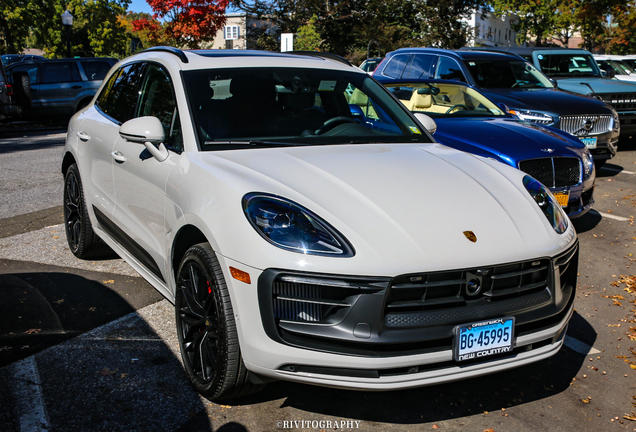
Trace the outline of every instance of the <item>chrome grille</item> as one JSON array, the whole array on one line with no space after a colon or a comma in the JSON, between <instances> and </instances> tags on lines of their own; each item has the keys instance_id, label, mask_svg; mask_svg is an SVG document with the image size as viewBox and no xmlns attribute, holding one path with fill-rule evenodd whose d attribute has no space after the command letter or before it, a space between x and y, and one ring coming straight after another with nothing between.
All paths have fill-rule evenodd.
<instances>
[{"instance_id":1,"label":"chrome grille","mask_svg":"<svg viewBox=\"0 0 636 432\"><path fill-rule=\"evenodd\" d=\"M578 158L542 158L538 159L523 160L519 164L519 169L525 172L549 188L568 187L579 184L581 180L581 165Z\"/></svg>"},{"instance_id":2,"label":"chrome grille","mask_svg":"<svg viewBox=\"0 0 636 432\"><path fill-rule=\"evenodd\" d=\"M611 130L612 117L609 115L579 115L577 116L560 116L560 129L573 135L578 136L598 135L599 134L605 133Z\"/></svg>"}]
</instances>

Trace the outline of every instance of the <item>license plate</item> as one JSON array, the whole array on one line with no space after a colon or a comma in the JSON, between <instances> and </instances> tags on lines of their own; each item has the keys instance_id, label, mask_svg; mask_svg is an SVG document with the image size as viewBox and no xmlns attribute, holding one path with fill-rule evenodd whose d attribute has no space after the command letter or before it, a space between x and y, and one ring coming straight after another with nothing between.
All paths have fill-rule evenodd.
<instances>
[{"instance_id":1,"label":"license plate","mask_svg":"<svg viewBox=\"0 0 636 432\"><path fill-rule=\"evenodd\" d=\"M457 326L455 327L454 352L456 361L463 361L481 358L502 353L511 352L513 348L514 317L504 317L506 318L493 319Z\"/></svg>"},{"instance_id":2,"label":"license plate","mask_svg":"<svg viewBox=\"0 0 636 432\"><path fill-rule=\"evenodd\" d=\"M565 191L563 192L553 192L553 195L556 199L559 204L563 207L567 207L569 200L569 191Z\"/></svg>"},{"instance_id":3,"label":"license plate","mask_svg":"<svg viewBox=\"0 0 636 432\"><path fill-rule=\"evenodd\" d=\"M589 149L596 149L597 147L597 138L595 137L588 137L586 138L580 138L580 139L585 146Z\"/></svg>"}]
</instances>

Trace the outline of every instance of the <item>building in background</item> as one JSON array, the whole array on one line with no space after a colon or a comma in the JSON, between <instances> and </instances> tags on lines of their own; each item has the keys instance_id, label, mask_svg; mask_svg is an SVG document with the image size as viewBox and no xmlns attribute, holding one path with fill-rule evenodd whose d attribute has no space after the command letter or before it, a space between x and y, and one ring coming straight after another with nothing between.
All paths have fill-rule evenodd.
<instances>
[{"instance_id":1,"label":"building in background","mask_svg":"<svg viewBox=\"0 0 636 432\"><path fill-rule=\"evenodd\" d=\"M510 25L518 19L515 15L506 15L499 18L489 11L482 9L477 9L470 17L467 21L468 25L474 29L472 40L468 41L467 46L476 47L482 46L497 47L499 46L504 47L517 46L515 41L517 34Z\"/></svg>"}]
</instances>

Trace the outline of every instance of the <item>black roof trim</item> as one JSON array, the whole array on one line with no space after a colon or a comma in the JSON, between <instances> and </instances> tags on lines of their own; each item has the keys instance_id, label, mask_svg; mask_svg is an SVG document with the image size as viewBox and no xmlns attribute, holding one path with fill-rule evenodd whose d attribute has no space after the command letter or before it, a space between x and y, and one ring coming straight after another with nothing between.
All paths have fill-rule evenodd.
<instances>
[{"instance_id":1,"label":"black roof trim","mask_svg":"<svg viewBox=\"0 0 636 432\"><path fill-rule=\"evenodd\" d=\"M349 66L354 67L349 61L342 57L331 53L325 52L309 51L305 51L299 50L297 51L289 51L285 53L289 54L302 55L322 58L333 61L339 62Z\"/></svg>"},{"instance_id":2,"label":"black roof trim","mask_svg":"<svg viewBox=\"0 0 636 432\"><path fill-rule=\"evenodd\" d=\"M144 51L141 52L148 52L159 51L171 53L177 56L184 63L188 63L189 61L185 53L180 49L174 47L168 46L156 46L144 50Z\"/></svg>"}]
</instances>

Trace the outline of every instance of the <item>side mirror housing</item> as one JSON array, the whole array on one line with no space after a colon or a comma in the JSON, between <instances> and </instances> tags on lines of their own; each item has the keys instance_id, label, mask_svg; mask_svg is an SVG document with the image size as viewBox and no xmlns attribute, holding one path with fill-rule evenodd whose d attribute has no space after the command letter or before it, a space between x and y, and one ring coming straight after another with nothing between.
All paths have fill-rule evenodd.
<instances>
[{"instance_id":1,"label":"side mirror housing","mask_svg":"<svg viewBox=\"0 0 636 432\"><path fill-rule=\"evenodd\" d=\"M124 140L131 142L143 144L156 159L161 162L167 159L169 154L163 142L165 138L164 128L158 118L150 116L145 117L140 117L129 120L120 126L119 133Z\"/></svg>"},{"instance_id":2,"label":"side mirror housing","mask_svg":"<svg viewBox=\"0 0 636 432\"><path fill-rule=\"evenodd\" d=\"M430 134L434 134L436 131L437 127L436 123L432 118L427 115L423 113L417 112L413 113L415 117L420 123Z\"/></svg>"}]
</instances>

